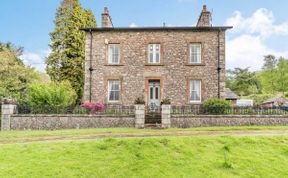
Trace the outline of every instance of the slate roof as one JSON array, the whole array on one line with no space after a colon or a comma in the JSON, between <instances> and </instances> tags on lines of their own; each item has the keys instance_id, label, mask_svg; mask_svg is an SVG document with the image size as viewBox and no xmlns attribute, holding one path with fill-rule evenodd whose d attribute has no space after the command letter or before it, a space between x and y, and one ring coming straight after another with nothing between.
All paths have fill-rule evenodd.
<instances>
[{"instance_id":1,"label":"slate roof","mask_svg":"<svg viewBox=\"0 0 288 178\"><path fill-rule=\"evenodd\" d=\"M238 99L241 98L232 91L228 88L225 88L225 99Z\"/></svg>"},{"instance_id":2,"label":"slate roof","mask_svg":"<svg viewBox=\"0 0 288 178\"><path fill-rule=\"evenodd\" d=\"M264 101L263 104L272 103L279 103L277 102L283 103L288 102L288 100L286 98L280 97L273 97L275 98L271 98Z\"/></svg>"}]
</instances>

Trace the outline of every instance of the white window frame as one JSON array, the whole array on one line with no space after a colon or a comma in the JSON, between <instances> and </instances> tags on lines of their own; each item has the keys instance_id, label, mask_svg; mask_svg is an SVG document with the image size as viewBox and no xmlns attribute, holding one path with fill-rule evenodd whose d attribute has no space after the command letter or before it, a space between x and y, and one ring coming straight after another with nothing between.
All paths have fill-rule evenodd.
<instances>
[{"instance_id":1,"label":"white window frame","mask_svg":"<svg viewBox=\"0 0 288 178\"><path fill-rule=\"evenodd\" d=\"M191 43L189 48L190 52L189 63L192 64L201 64L202 60L202 44L200 43ZM193 51L193 47L195 46L200 47L200 51L198 53L197 49L196 51ZM196 56L197 61L193 61L193 56Z\"/></svg>"},{"instance_id":2,"label":"white window frame","mask_svg":"<svg viewBox=\"0 0 288 178\"><path fill-rule=\"evenodd\" d=\"M202 101L202 82L201 80L193 79L189 81L189 99L190 103L201 103ZM197 92L197 90L192 90L193 87L192 86L193 81L199 81L199 100L192 100L192 91Z\"/></svg>"},{"instance_id":3,"label":"white window frame","mask_svg":"<svg viewBox=\"0 0 288 178\"><path fill-rule=\"evenodd\" d=\"M159 43L152 43L148 45L148 63L151 64L160 64L161 62L161 44ZM159 57L159 60L158 63L156 57L158 53ZM152 53L153 58L152 56L152 62L150 57ZM157 49L157 44L159 48L158 47L158 52ZM152 46L152 51L151 49Z\"/></svg>"},{"instance_id":4,"label":"white window frame","mask_svg":"<svg viewBox=\"0 0 288 178\"><path fill-rule=\"evenodd\" d=\"M108 64L120 64L120 44L109 44L108 47ZM111 47L118 47L118 52L117 56L118 54L117 62L113 61L114 57L116 56L115 51L115 49L111 49Z\"/></svg>"},{"instance_id":5,"label":"white window frame","mask_svg":"<svg viewBox=\"0 0 288 178\"><path fill-rule=\"evenodd\" d=\"M108 86L107 84L108 88L108 102L112 103L115 102L119 102L120 100L121 87L121 83L120 80L116 79L110 79L112 80L108 80ZM112 91L118 91L119 93L118 98L119 96L118 100L110 100L110 92ZM119 88L119 90L110 90L110 84L111 86L110 82L118 82Z\"/></svg>"}]
</instances>

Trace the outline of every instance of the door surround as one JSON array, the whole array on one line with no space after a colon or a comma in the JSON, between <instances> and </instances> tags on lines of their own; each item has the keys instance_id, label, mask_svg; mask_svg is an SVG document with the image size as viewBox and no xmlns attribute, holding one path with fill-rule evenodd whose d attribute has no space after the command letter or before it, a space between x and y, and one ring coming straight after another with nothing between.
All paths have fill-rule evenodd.
<instances>
[{"instance_id":1,"label":"door surround","mask_svg":"<svg viewBox=\"0 0 288 178\"><path fill-rule=\"evenodd\" d=\"M163 92L163 77L146 77L145 80L145 96L146 94L145 98L145 102L146 106L150 103L148 103L149 99L149 81L152 80L159 80L160 82L160 96L159 94L160 98L160 103L162 98Z\"/></svg>"}]
</instances>

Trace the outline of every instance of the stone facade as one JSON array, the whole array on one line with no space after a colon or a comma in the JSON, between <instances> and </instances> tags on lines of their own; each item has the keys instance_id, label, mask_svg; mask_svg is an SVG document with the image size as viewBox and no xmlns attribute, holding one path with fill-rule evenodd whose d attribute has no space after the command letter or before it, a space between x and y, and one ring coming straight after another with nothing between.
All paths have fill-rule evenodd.
<instances>
[{"instance_id":1,"label":"stone facade","mask_svg":"<svg viewBox=\"0 0 288 178\"><path fill-rule=\"evenodd\" d=\"M11 130L49 130L72 129L96 128L114 128L118 127L125 128L135 128L135 120L134 116L128 117L130 116L111 116L79 115L11 115Z\"/></svg>"},{"instance_id":2,"label":"stone facade","mask_svg":"<svg viewBox=\"0 0 288 178\"><path fill-rule=\"evenodd\" d=\"M288 125L288 118L287 116L275 115L276 116L268 115L238 115L240 116L234 115L219 115L209 116L201 115L197 115L195 116L181 116L177 117L175 116L171 117L171 127L174 128L181 128L202 127L223 126L279 126Z\"/></svg>"},{"instance_id":3,"label":"stone facade","mask_svg":"<svg viewBox=\"0 0 288 178\"><path fill-rule=\"evenodd\" d=\"M84 96L83 101L90 101L90 89L91 91L91 101L100 101L104 103L108 103L108 80L113 79L120 80L120 101L115 104L132 105L137 97L144 96L147 104L148 98L148 80L160 80L160 95L161 99L167 98L171 99L172 105L183 105L190 104L189 97L190 95L189 80L201 80L201 101L211 98L224 98L225 78L225 31L231 27L172 27L138 28L112 28L91 28L83 29L87 32L86 39L86 48L85 79ZM120 64L112 65L108 65L108 44L120 44ZM148 63L148 45L152 43L160 44L160 64L154 65ZM189 64L189 60L190 52L189 48L192 43L200 43L202 50L200 64Z\"/></svg>"}]
</instances>

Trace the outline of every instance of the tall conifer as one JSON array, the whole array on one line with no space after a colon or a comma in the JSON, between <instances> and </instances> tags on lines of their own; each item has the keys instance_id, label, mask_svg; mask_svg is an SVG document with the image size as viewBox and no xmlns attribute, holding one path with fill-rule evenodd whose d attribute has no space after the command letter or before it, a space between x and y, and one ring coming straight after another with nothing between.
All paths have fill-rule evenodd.
<instances>
[{"instance_id":1,"label":"tall conifer","mask_svg":"<svg viewBox=\"0 0 288 178\"><path fill-rule=\"evenodd\" d=\"M87 10L82 8L78 0L63 0L60 7L57 9L55 22L55 27L54 31L50 33L51 40L50 49L51 47L51 52L46 61L47 65L46 70L49 75L53 81L63 81L68 80L77 94L78 98L78 102L81 101L82 97L84 81L85 40L85 33L79 30L79 28L88 27L96 27L96 23L95 18L91 10Z\"/></svg>"}]
</instances>

